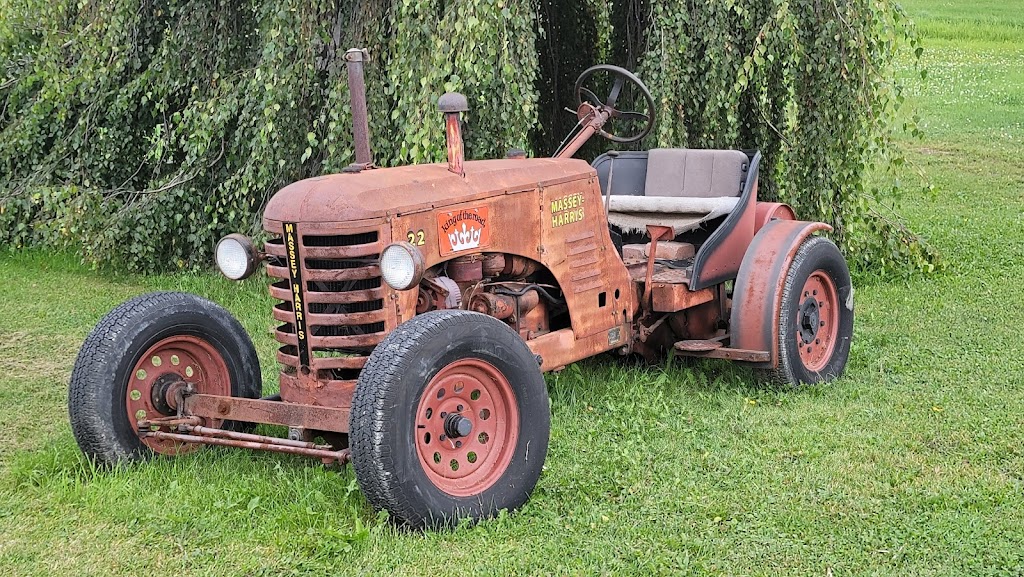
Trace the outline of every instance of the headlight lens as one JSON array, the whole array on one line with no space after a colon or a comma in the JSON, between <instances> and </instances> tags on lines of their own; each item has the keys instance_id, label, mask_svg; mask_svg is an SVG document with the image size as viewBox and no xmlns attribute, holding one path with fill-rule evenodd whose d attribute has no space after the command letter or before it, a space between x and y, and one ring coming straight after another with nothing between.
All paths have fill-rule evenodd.
<instances>
[{"instance_id":1,"label":"headlight lens","mask_svg":"<svg viewBox=\"0 0 1024 577\"><path fill-rule=\"evenodd\" d=\"M416 247L405 241L389 245L382 251L380 259L380 266L383 279L391 287L397 290L406 290L419 284L424 271L424 263L422 255Z\"/></svg>"},{"instance_id":2,"label":"headlight lens","mask_svg":"<svg viewBox=\"0 0 1024 577\"><path fill-rule=\"evenodd\" d=\"M219 240L215 252L216 264L223 275L232 280L241 280L247 278L254 272L258 258L257 250L250 238L240 234L231 234Z\"/></svg>"}]
</instances>

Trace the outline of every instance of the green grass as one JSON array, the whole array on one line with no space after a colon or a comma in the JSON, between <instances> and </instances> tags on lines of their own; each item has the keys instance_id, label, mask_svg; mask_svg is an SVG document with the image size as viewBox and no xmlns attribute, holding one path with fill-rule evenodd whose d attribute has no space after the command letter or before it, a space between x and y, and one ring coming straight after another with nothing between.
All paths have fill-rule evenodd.
<instances>
[{"instance_id":1,"label":"green grass","mask_svg":"<svg viewBox=\"0 0 1024 577\"><path fill-rule=\"evenodd\" d=\"M925 172L937 195L911 194L902 210L944 254L948 269L931 277L858 286L855 340L847 376L829 385L789 392L752 386L749 374L721 362L640 369L594 359L548 376L554 417L548 463L532 500L518 513L450 532L420 534L397 530L369 510L350 469L334 470L297 458L219 449L112 471L93 471L80 455L67 426L64 389L79 344L102 314L128 297L153 289L189 290L215 299L238 315L257 343L268 384L276 381L267 297L259 280L236 285L212 276L114 277L82 269L74 256L27 253L0 255L4 297L0 308L0 575L177 573L187 575L353 574L492 574L1021 575L1024 567L1024 295L1018 285L1024 274L1024 166L1018 158L1024 133L1024 10L1010 2L906 2L923 33L929 76L911 91L928 136L904 144L914 169Z\"/></svg>"}]
</instances>

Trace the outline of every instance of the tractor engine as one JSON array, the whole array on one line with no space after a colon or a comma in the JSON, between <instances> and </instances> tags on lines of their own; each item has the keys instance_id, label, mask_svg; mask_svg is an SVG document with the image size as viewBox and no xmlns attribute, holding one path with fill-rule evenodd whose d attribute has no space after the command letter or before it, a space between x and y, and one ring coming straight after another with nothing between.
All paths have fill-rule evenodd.
<instances>
[{"instance_id":1,"label":"tractor engine","mask_svg":"<svg viewBox=\"0 0 1024 577\"><path fill-rule=\"evenodd\" d=\"M440 309L463 308L492 316L508 324L526 341L550 331L549 306L565 307L556 286L535 283L531 278L538 270L539 264L523 257L499 253L458 257L432 269L420 284L416 310L418 314Z\"/></svg>"}]
</instances>

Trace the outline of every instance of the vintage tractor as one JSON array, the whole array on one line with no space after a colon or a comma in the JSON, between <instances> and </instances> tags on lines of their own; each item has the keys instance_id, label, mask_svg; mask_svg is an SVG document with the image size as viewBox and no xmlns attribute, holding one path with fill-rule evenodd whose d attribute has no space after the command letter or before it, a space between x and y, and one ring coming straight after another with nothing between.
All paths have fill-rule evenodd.
<instances>
[{"instance_id":1,"label":"vintage tractor","mask_svg":"<svg viewBox=\"0 0 1024 577\"><path fill-rule=\"evenodd\" d=\"M279 191L266 206L262 224L269 238L261 251L243 235L227 235L216 247L216 264L229 279L246 278L265 262L277 330L280 393L261 398L261 377L255 348L240 324L224 308L184 292L146 294L124 303L104 317L83 344L71 376L69 406L73 432L84 453L104 464L191 452L204 444L270 450L351 464L369 503L413 527L448 525L462 518L481 519L524 504L539 479L549 440L550 403L542 373L603 353L663 358L670 354L741 361L785 384L816 383L841 375L849 354L853 320L853 289L845 260L830 239L814 234L831 228L824 223L800 221L786 204L757 202L759 153L724 150L657 149L644 152L607 152L591 164L570 158L595 132L615 142L635 142L651 131L655 101L637 77L624 69L600 65L585 71L576 83L578 129L553 158L529 158L515 150L505 159L464 161L460 117L468 102L453 92L439 98L447 135L448 163L384 168L372 167L362 74L363 50L346 54L353 98L356 162L340 173L297 182ZM257 423L289 427L287 438L252 434ZM646 110L622 113L615 106L625 90ZM603 100L590 88L601 75L611 87ZM612 134L612 126L634 127L632 134Z\"/></svg>"}]
</instances>

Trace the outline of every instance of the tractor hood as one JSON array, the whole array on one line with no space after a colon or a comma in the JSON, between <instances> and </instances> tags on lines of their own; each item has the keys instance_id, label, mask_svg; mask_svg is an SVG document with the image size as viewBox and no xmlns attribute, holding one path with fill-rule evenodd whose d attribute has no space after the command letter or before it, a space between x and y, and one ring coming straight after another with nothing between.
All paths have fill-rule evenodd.
<instances>
[{"instance_id":1,"label":"tractor hood","mask_svg":"<svg viewBox=\"0 0 1024 577\"><path fill-rule=\"evenodd\" d=\"M264 226L276 229L280 222L345 222L417 212L506 193L523 191L585 177L595 171L583 160L571 159L537 158L470 161L465 163L465 178L448 171L447 164L429 164L367 170L357 173L334 174L299 181L280 190L270 200L264 213Z\"/></svg>"}]
</instances>

